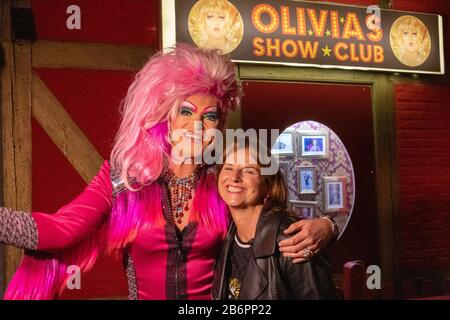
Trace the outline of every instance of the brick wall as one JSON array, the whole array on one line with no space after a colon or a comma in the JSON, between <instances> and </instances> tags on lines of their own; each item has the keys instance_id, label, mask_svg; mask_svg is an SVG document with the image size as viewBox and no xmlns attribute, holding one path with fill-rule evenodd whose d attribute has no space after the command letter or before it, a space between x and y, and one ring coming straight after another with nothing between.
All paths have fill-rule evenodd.
<instances>
[{"instance_id":1,"label":"brick wall","mask_svg":"<svg viewBox=\"0 0 450 320\"><path fill-rule=\"evenodd\" d=\"M395 86L396 104L397 140L399 185L399 212L400 264L401 268L412 270L418 270L430 268L450 268L450 90L449 86L431 85L414 85L398 84Z\"/></svg>"},{"instance_id":2,"label":"brick wall","mask_svg":"<svg viewBox=\"0 0 450 320\"><path fill-rule=\"evenodd\" d=\"M447 75L435 77L427 76L421 76L421 84L395 84L395 105L397 140L397 152L399 187L399 209L398 223L400 256L399 261L401 271L417 271L444 270L450 268L450 90L448 70L450 65L449 52L450 35L448 24L450 13L450 0L394 0L394 9L441 14L444 20L444 37Z\"/></svg>"}]
</instances>

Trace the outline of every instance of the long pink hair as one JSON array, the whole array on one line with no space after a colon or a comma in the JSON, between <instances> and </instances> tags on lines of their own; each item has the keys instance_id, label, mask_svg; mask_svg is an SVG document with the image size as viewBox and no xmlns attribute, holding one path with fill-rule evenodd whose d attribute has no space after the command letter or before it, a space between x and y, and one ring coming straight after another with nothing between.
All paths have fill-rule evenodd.
<instances>
[{"instance_id":1,"label":"long pink hair","mask_svg":"<svg viewBox=\"0 0 450 320\"><path fill-rule=\"evenodd\" d=\"M183 44L179 44L168 52L155 54L137 75L129 90L123 106L123 118L111 156L111 167L119 172L128 189L132 189L129 178L134 177L140 185L149 185L161 175L164 156L168 156L170 149L167 132L168 122L176 116L181 102L188 96L200 93L207 93L216 97L219 101L221 119L225 119L228 110L235 109L239 101L239 88L236 78L234 66L226 56L220 55L218 51L201 49Z\"/></svg>"},{"instance_id":2,"label":"long pink hair","mask_svg":"<svg viewBox=\"0 0 450 320\"><path fill-rule=\"evenodd\" d=\"M181 102L188 96L200 93L208 93L218 98L222 125L228 111L235 109L239 102L240 92L233 64L227 56L222 55L216 50L199 49L185 44L179 45L154 55L136 76L129 89L123 104L121 124L117 134L110 161L111 171L121 177L126 189L115 197L111 212L106 222L97 232L70 248L56 253L27 252L5 294L5 299L52 299L63 291L68 276L66 272L68 265L78 265L82 271L90 271L100 252L120 253L135 239L140 230L158 222L162 208L162 186L157 180L161 175L164 161L170 156L171 147L168 138L168 122L176 116ZM225 237L228 220L227 207L219 197L215 173L202 175L196 189L191 218L197 220L199 224L219 232Z\"/></svg>"}]
</instances>

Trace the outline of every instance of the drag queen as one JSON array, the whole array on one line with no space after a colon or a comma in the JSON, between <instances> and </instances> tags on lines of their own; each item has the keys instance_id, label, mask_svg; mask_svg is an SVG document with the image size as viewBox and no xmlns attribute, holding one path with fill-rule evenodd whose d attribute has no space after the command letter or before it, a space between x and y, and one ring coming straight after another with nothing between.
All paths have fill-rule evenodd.
<instances>
[{"instance_id":1,"label":"drag queen","mask_svg":"<svg viewBox=\"0 0 450 320\"><path fill-rule=\"evenodd\" d=\"M84 272L91 269L99 253L104 252L123 255L129 290L129 299L211 299L214 264L226 235L230 213L217 192L215 166L191 163L194 152L181 163L172 161L171 152L173 147L201 142L203 148L213 142L194 133L194 122L201 123L201 130L224 128L224 121L229 110L234 110L239 102L240 93L234 66L227 57L214 50L199 49L186 45L179 45L163 53L155 54L136 76L123 103L122 121L116 137L110 160L103 163L98 174L80 195L54 214L20 212L5 208L0 209L0 242L27 249L23 260L5 293L5 299L56 299L65 287L68 267L75 264ZM308 257L326 245L333 236L329 221L325 219L316 219L291 226L297 232L288 242L287 252L294 258ZM182 136L175 137L173 132L180 129L186 130Z\"/></svg>"}]
</instances>

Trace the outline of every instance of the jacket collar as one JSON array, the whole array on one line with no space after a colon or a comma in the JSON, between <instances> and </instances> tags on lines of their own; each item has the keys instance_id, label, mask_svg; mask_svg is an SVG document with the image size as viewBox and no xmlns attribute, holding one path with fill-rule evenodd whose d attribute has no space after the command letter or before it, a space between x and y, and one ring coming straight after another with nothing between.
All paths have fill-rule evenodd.
<instances>
[{"instance_id":1,"label":"jacket collar","mask_svg":"<svg viewBox=\"0 0 450 320\"><path fill-rule=\"evenodd\" d=\"M255 258L260 258L273 255L277 247L277 240L279 227L284 215L280 214L269 214L267 208L263 206L257 225L256 229L255 238L252 246L253 248Z\"/></svg>"},{"instance_id":2,"label":"jacket collar","mask_svg":"<svg viewBox=\"0 0 450 320\"><path fill-rule=\"evenodd\" d=\"M252 245L254 255L254 259L250 259L249 264L247 268L258 274L253 276L251 286L244 283L250 279L244 279L240 296L241 298L250 300L255 299L264 291L268 284L267 276L263 270L264 261L260 258L272 256L274 254L277 246L277 239L279 227L284 215L280 214L269 214L264 206L258 221L254 241ZM219 268L216 268L212 293L213 298L218 299L226 299L227 285L226 270L225 266L229 265L231 251L234 241L234 237L236 233L236 227L233 221L231 221L225 241L223 245L223 250L217 262Z\"/></svg>"},{"instance_id":3,"label":"jacket collar","mask_svg":"<svg viewBox=\"0 0 450 320\"><path fill-rule=\"evenodd\" d=\"M266 259L261 259L273 256L277 247L277 240L279 227L284 215L278 214L269 214L267 208L264 207L259 217L256 229L254 242L253 242L252 247L254 255L254 259L250 259L249 263L247 267L247 272L251 271L253 274L249 275L247 274L242 284L242 289L240 293L240 299L253 300L258 298L266 289L269 283L268 277L267 263Z\"/></svg>"}]
</instances>

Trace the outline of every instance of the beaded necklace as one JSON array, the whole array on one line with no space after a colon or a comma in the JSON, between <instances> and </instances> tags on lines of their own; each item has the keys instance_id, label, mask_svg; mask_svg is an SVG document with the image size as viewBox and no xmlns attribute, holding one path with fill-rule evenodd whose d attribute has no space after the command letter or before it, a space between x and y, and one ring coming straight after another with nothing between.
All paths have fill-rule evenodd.
<instances>
[{"instance_id":1,"label":"beaded necklace","mask_svg":"<svg viewBox=\"0 0 450 320\"><path fill-rule=\"evenodd\" d=\"M200 176L200 171L201 166L199 166L187 177L178 178L173 172L173 171L168 168L167 167L164 176L164 181L167 182L170 200L170 211L172 220L178 224L181 224L185 213L189 211L189 203L192 198L192 193L195 189Z\"/></svg>"}]
</instances>

